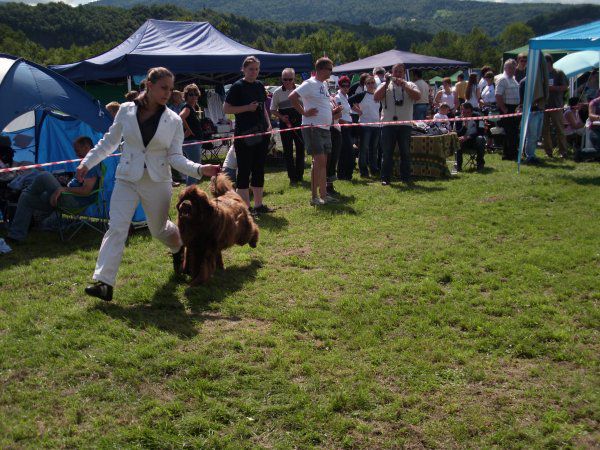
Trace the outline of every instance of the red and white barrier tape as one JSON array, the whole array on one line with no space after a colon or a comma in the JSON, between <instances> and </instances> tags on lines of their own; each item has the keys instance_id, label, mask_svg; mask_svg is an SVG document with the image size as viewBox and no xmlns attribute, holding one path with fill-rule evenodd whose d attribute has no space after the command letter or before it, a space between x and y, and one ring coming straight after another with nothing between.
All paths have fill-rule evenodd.
<instances>
[{"instance_id":1,"label":"red and white barrier tape","mask_svg":"<svg viewBox=\"0 0 600 450\"><path fill-rule=\"evenodd\" d=\"M409 120L384 122L336 124L335 126L346 127L375 126L408 125L416 122L433 123L438 122L474 120L479 121L483 120L498 119L522 116L521 112L515 113L495 115L468 117L458 117L443 119ZM310 128L328 128L333 125L328 124L322 125L310 125L294 127L244 135L224 137L209 140L189 142L182 145L186 146L219 142L260 136L265 136L285 132L300 130ZM29 165L25 166L6 168L0 169L0 173L4 173L59 165L63 164L80 162L80 159L67 160ZM547 112L562 110L562 108L555 108L544 110ZM109 157L121 156L121 153L110 154Z\"/></svg>"}]
</instances>

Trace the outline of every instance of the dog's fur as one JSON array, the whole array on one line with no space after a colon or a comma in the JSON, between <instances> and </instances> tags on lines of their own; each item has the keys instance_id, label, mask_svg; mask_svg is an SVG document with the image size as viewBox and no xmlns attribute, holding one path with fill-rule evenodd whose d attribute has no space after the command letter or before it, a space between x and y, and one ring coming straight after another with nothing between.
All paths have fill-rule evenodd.
<instances>
[{"instance_id":1,"label":"dog's fur","mask_svg":"<svg viewBox=\"0 0 600 450\"><path fill-rule=\"evenodd\" d=\"M187 187L180 195L177 205L178 217L178 227L185 250L182 271L191 275L191 285L204 284L212 277L217 268L223 268L222 250L230 247L236 244L241 246L247 244L254 248L258 243L259 231L243 199L234 191L231 183L226 175L220 174L211 179L210 189L213 199L209 198L207 194L195 185Z\"/></svg>"}]
</instances>

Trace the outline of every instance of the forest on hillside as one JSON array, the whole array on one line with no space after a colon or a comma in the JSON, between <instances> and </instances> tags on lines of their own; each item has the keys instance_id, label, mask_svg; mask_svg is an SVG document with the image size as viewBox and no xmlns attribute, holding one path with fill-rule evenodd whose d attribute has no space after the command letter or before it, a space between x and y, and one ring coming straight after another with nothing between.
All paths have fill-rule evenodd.
<instances>
[{"instance_id":1,"label":"forest on hillside","mask_svg":"<svg viewBox=\"0 0 600 450\"><path fill-rule=\"evenodd\" d=\"M124 8L101 6L90 4L74 8L62 3L41 4L34 6L18 3L0 3L0 51L29 59L42 64L59 64L73 62L99 54L117 45L129 36L148 18L170 20L207 21L231 38L261 50L283 53L311 53L314 58L326 54L339 64L394 48L413 51L425 54L469 61L476 67L485 64L497 65L503 51L525 44L531 37L600 18L600 7L578 6L562 9L560 13L547 13L525 22L515 22L507 25L497 34L492 34L484 27L476 26L469 29L447 29L433 33L408 27L378 27L374 25L337 22L297 22L283 23L265 20L255 20L240 16L207 9L192 11L171 5L147 5Z\"/></svg>"}]
</instances>

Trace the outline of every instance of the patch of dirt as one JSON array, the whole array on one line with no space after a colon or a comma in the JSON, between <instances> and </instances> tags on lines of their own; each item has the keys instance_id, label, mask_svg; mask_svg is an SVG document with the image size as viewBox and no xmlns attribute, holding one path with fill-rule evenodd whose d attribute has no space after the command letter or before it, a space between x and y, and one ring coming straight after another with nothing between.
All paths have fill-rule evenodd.
<instances>
[{"instance_id":1,"label":"patch of dirt","mask_svg":"<svg viewBox=\"0 0 600 450\"><path fill-rule=\"evenodd\" d=\"M492 196L484 198L479 202L483 203L492 203L500 201L505 200L505 198L506 197L497 195L498 196Z\"/></svg>"}]
</instances>

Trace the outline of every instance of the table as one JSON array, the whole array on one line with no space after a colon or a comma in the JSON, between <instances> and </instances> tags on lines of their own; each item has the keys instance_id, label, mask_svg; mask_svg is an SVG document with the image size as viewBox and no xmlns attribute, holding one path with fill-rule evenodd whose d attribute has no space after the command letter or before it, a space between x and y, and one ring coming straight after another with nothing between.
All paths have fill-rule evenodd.
<instances>
[{"instance_id":1,"label":"table","mask_svg":"<svg viewBox=\"0 0 600 450\"><path fill-rule=\"evenodd\" d=\"M448 133L448 134L432 136L427 135L415 136L411 136L411 146L410 144L412 176L417 177L439 178L451 176L448 168L446 160L448 156L454 155L455 151L459 148L460 144L456 133ZM399 177L400 158L397 146L394 152L394 175Z\"/></svg>"}]
</instances>

